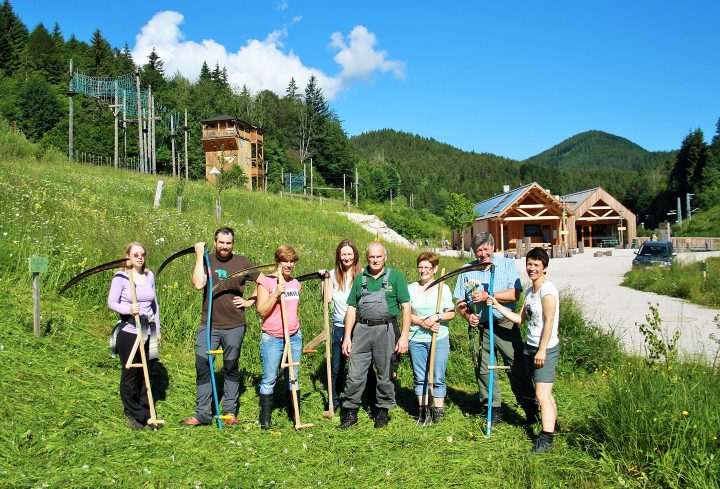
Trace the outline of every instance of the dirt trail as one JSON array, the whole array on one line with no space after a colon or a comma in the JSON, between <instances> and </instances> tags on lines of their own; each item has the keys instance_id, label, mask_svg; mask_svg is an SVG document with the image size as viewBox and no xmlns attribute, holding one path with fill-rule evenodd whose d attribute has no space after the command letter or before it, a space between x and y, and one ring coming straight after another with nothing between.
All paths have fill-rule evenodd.
<instances>
[{"instance_id":1,"label":"dirt trail","mask_svg":"<svg viewBox=\"0 0 720 489\"><path fill-rule=\"evenodd\" d=\"M551 260L548 271L548 277L561 290L570 288L585 307L586 316L606 328L616 331L628 351L638 353L644 352L643 338L636 323L645 323L645 315L649 313L648 303L658 304L663 326L671 336L677 328L681 330L679 348L682 353L706 355L711 361L716 354L717 344L708 338L713 331L720 336L714 321L720 310L695 305L683 300L635 290L620 285L626 272L630 270L634 250L613 250L613 256L594 257L592 251L569 258ZM701 260L709 256L720 256L720 251L679 254L677 259L684 262ZM524 269L525 260L515 260L523 285L530 285ZM698 271L698 280L703 279Z\"/></svg>"}]
</instances>

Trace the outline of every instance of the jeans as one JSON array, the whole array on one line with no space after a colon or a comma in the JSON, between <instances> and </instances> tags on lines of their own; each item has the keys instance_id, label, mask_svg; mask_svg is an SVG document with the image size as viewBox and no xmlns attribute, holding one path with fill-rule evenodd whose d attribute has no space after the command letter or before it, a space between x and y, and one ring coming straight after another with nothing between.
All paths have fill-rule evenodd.
<instances>
[{"instance_id":1,"label":"jeans","mask_svg":"<svg viewBox=\"0 0 720 489\"><path fill-rule=\"evenodd\" d=\"M332 399L333 405L338 406L340 403L340 394L344 390L346 379L346 371L347 357L342 352L342 345L345 329L334 324L332 332L332 345L331 368L332 394Z\"/></svg>"},{"instance_id":2,"label":"jeans","mask_svg":"<svg viewBox=\"0 0 720 489\"><path fill-rule=\"evenodd\" d=\"M427 343L414 341L409 341L409 349L413 366L414 380L414 391L415 395L420 396L428 392L428 388L427 384L428 380L427 372L428 372L431 343ZM444 338L436 341L435 358L435 363L433 372L433 382L432 397L437 398L444 398L446 395L445 373L450 349L449 346L449 337Z\"/></svg>"},{"instance_id":3,"label":"jeans","mask_svg":"<svg viewBox=\"0 0 720 489\"><path fill-rule=\"evenodd\" d=\"M273 394L277 378L278 370L280 366L285 345L285 338L278 338L263 332L260 343L260 352L263 368L259 391L260 395L268 395ZM290 345L293 362L299 362L302 354L302 335L299 329L294 335L290 336ZM284 369L286 380L287 390L299 390L298 367L293 367L296 381L295 386L291 386L288 369Z\"/></svg>"}]
</instances>

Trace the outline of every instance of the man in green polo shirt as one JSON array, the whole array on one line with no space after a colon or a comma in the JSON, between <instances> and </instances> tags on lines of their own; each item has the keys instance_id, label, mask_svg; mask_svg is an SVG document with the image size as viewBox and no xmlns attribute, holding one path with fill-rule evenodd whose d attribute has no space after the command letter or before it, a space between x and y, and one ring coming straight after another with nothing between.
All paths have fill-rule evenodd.
<instances>
[{"instance_id":1,"label":"man in green polo shirt","mask_svg":"<svg viewBox=\"0 0 720 489\"><path fill-rule=\"evenodd\" d=\"M344 393L343 414L340 429L348 428L358 422L357 415L369 368L374 364L377 374L376 397L377 412L374 423L375 428L385 427L388 422L388 410L395 407L395 392L390 373L392 352L400 354L407 353L411 316L410 297L406 280L400 272L385 266L387 251L382 243L372 242L367 246L366 257L368 265L355 279L347 301L348 307L345 319L345 333L342 348L343 354L349 357L349 367ZM402 311L402 328L400 337L396 344L394 328L397 322L397 317Z\"/></svg>"}]
</instances>

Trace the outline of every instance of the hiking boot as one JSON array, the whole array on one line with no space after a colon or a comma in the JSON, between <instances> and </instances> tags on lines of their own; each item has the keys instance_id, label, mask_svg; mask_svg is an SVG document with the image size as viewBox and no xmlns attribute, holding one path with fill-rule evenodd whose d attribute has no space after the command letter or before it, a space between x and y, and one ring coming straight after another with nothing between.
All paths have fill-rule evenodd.
<instances>
[{"instance_id":1,"label":"hiking boot","mask_svg":"<svg viewBox=\"0 0 720 489\"><path fill-rule=\"evenodd\" d=\"M344 408L342 414L341 418L341 422L338 428L341 429L345 429L358 423L358 408Z\"/></svg>"},{"instance_id":2,"label":"hiking boot","mask_svg":"<svg viewBox=\"0 0 720 489\"><path fill-rule=\"evenodd\" d=\"M146 425L142 423L138 420L130 415L126 415L126 421L129 427L133 430L140 430L144 429Z\"/></svg>"},{"instance_id":3,"label":"hiking boot","mask_svg":"<svg viewBox=\"0 0 720 489\"><path fill-rule=\"evenodd\" d=\"M267 430L271 429L271 416L273 400L273 395L271 394L266 395L260 394L259 398L259 402L260 410L259 419L260 425L263 430Z\"/></svg>"},{"instance_id":4,"label":"hiking boot","mask_svg":"<svg viewBox=\"0 0 720 489\"><path fill-rule=\"evenodd\" d=\"M548 433L543 431L534 441L532 450L531 451L532 454L540 454L549 452L551 448L553 441L553 433Z\"/></svg>"},{"instance_id":5,"label":"hiking boot","mask_svg":"<svg viewBox=\"0 0 720 489\"><path fill-rule=\"evenodd\" d=\"M382 428L388 425L389 420L388 413L388 409L382 408L378 408L376 416L374 422L374 428Z\"/></svg>"},{"instance_id":6,"label":"hiking boot","mask_svg":"<svg viewBox=\"0 0 720 489\"><path fill-rule=\"evenodd\" d=\"M432 410L432 421L435 423L440 423L444 420L445 416L445 411L444 407L433 407Z\"/></svg>"}]
</instances>

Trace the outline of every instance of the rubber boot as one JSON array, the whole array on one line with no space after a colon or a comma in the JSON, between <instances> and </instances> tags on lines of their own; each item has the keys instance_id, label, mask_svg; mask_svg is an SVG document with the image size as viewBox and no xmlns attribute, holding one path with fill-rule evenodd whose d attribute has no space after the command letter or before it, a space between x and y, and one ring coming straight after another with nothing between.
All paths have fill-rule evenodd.
<instances>
[{"instance_id":1,"label":"rubber boot","mask_svg":"<svg viewBox=\"0 0 720 489\"><path fill-rule=\"evenodd\" d=\"M440 423L444 420L445 416L445 411L444 407L437 407L433 406L432 411L432 419L434 423L438 424Z\"/></svg>"},{"instance_id":2,"label":"rubber boot","mask_svg":"<svg viewBox=\"0 0 720 489\"><path fill-rule=\"evenodd\" d=\"M358 408L343 408L341 419L341 422L338 428L341 429L346 429L358 423Z\"/></svg>"},{"instance_id":3,"label":"rubber boot","mask_svg":"<svg viewBox=\"0 0 720 489\"><path fill-rule=\"evenodd\" d=\"M273 395L271 394L266 395L260 394L259 400L260 412L259 419L261 428L264 430L268 430L271 429L271 416L273 401Z\"/></svg>"},{"instance_id":4,"label":"rubber boot","mask_svg":"<svg viewBox=\"0 0 720 489\"><path fill-rule=\"evenodd\" d=\"M425 424L429 419L431 417L427 405L420 405L419 407L417 424Z\"/></svg>"},{"instance_id":5,"label":"rubber boot","mask_svg":"<svg viewBox=\"0 0 720 489\"><path fill-rule=\"evenodd\" d=\"M294 425L296 424L294 408L293 401L292 392L288 390L288 400L286 408L287 412L288 418ZM296 391L298 402L298 407L299 405L300 395L300 391L298 390Z\"/></svg>"}]
</instances>

